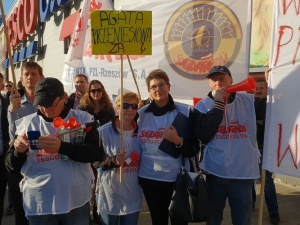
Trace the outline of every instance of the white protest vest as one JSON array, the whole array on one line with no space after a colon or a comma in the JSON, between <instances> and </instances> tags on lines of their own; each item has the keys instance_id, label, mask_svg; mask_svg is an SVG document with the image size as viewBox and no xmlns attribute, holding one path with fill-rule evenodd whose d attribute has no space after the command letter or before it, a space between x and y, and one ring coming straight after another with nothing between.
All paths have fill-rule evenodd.
<instances>
[{"instance_id":1,"label":"white protest vest","mask_svg":"<svg viewBox=\"0 0 300 225\"><path fill-rule=\"evenodd\" d=\"M176 109L168 112L164 115L160 116L155 116L150 112L144 112L147 106L143 107L139 110L139 122L138 120L139 128L138 137L141 148L142 155L141 160L139 171L139 176L144 178L171 182L175 181L182 163L181 155L178 159L176 159L160 150L159 151L159 146L163 138L163 132L165 128L170 127L176 116L179 111L188 117L189 115L189 106L185 104L179 103L175 103ZM186 167L189 171L189 163L187 158L186 161Z\"/></svg>"},{"instance_id":2,"label":"white protest vest","mask_svg":"<svg viewBox=\"0 0 300 225\"><path fill-rule=\"evenodd\" d=\"M223 121L219 127L218 131L204 149L204 156L202 161L199 166L206 171L214 175L225 178L250 179L255 179L259 177L259 169L258 164L260 155L258 149L256 138L256 119L254 105L254 95L237 93L233 102L225 105ZM209 97L206 97L197 104L195 108L202 112L206 112L214 107L214 100Z\"/></svg>"},{"instance_id":3,"label":"white protest vest","mask_svg":"<svg viewBox=\"0 0 300 225\"><path fill-rule=\"evenodd\" d=\"M142 191L138 181L138 167L141 160L134 160L127 164L126 161L123 165L122 177L123 175L122 183L120 183L120 167L110 170L104 171L99 175L100 179L97 183L99 184L98 188L99 192L97 207L99 212L114 215L124 215L140 211L142 207ZM112 157L120 152L120 134L113 129L111 121L98 129L106 155ZM136 135L132 137L133 131L124 131L123 135L124 151L126 151L126 159L135 151L140 154L140 150L138 146Z\"/></svg>"},{"instance_id":4,"label":"white protest vest","mask_svg":"<svg viewBox=\"0 0 300 225\"><path fill-rule=\"evenodd\" d=\"M62 160L60 154L49 154L42 150L31 150L29 149L27 158L21 170L21 173L24 177L20 184L20 189L23 194L23 203L26 216L34 215L61 214L70 212L71 210L82 206L91 199L91 191L93 179L91 168L89 163L82 163L71 160ZM19 135L34 130L40 130L41 136L50 135L55 135L56 131L52 122L47 122L40 116L34 113L16 121L17 133ZM71 117L75 117L77 122L84 124L93 121L93 116L83 111L75 110L71 110L64 120L66 123ZM70 139L72 140L72 134Z\"/></svg>"}]
</instances>

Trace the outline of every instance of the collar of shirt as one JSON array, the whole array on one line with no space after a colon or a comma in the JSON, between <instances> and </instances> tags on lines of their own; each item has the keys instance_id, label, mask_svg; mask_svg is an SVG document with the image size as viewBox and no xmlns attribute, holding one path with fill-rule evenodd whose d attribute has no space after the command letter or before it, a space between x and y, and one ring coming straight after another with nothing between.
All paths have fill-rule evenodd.
<instances>
[{"instance_id":1,"label":"collar of shirt","mask_svg":"<svg viewBox=\"0 0 300 225\"><path fill-rule=\"evenodd\" d=\"M26 103L26 102L30 103L26 95L27 94L23 94L21 97L21 104Z\"/></svg>"},{"instance_id":2,"label":"collar of shirt","mask_svg":"<svg viewBox=\"0 0 300 225\"><path fill-rule=\"evenodd\" d=\"M173 111L175 109L175 105L173 99L169 93L169 100L167 104L168 105L166 105L162 107L158 107L154 100L152 101L151 102L145 111L146 112L151 112L156 116L161 116L165 114L170 111Z\"/></svg>"}]
</instances>

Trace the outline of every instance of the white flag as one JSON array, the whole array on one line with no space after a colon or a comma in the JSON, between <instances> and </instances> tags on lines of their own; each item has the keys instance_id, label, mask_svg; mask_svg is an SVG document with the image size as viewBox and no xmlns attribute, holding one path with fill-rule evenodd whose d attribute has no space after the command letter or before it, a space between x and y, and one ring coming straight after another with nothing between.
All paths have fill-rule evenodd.
<instances>
[{"instance_id":1,"label":"white flag","mask_svg":"<svg viewBox=\"0 0 300 225\"><path fill-rule=\"evenodd\" d=\"M72 37L68 52L66 57L65 64L66 64L72 67L77 68L81 63L86 46L87 47L91 40L90 12L97 10L110 10L114 8L109 0L84 0L81 4L80 10L80 14L78 16L75 27Z\"/></svg>"}]
</instances>

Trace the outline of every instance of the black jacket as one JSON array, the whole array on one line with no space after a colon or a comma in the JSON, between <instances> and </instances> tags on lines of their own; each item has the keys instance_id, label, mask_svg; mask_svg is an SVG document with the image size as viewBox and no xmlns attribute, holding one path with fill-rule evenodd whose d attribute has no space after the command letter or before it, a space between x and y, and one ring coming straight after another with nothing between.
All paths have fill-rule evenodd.
<instances>
[{"instance_id":1,"label":"black jacket","mask_svg":"<svg viewBox=\"0 0 300 225\"><path fill-rule=\"evenodd\" d=\"M0 95L2 105L1 120L2 137L3 139L3 155L5 155L9 147L9 142L8 121L7 117L8 105L9 105L7 99Z\"/></svg>"}]
</instances>

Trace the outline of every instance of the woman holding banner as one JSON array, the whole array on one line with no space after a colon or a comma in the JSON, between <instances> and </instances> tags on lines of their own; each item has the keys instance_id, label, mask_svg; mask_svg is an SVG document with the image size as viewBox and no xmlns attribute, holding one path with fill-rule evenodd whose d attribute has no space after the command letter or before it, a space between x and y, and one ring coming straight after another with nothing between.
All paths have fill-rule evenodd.
<instances>
[{"instance_id":1,"label":"woman holding banner","mask_svg":"<svg viewBox=\"0 0 300 225\"><path fill-rule=\"evenodd\" d=\"M135 119L137 113L139 98L134 92L125 92L123 95L123 105L121 105L121 94L116 99L116 108L119 115L115 119L99 128L100 142L103 147L105 154L114 158L114 160L108 163L103 163L97 166L101 168L98 174L99 178L97 184L98 199L97 206L103 221L102 225L137 225L139 215L142 205L142 193L140 185L138 183L138 175L139 157L140 153L137 138L137 126ZM123 123L123 140L124 152L120 153L121 144L120 143L121 123ZM120 183L120 169L122 169L122 183ZM122 121L120 115L121 111L121 107L123 107L123 114ZM118 167L111 170L110 169L111 167Z\"/></svg>"}]
</instances>

